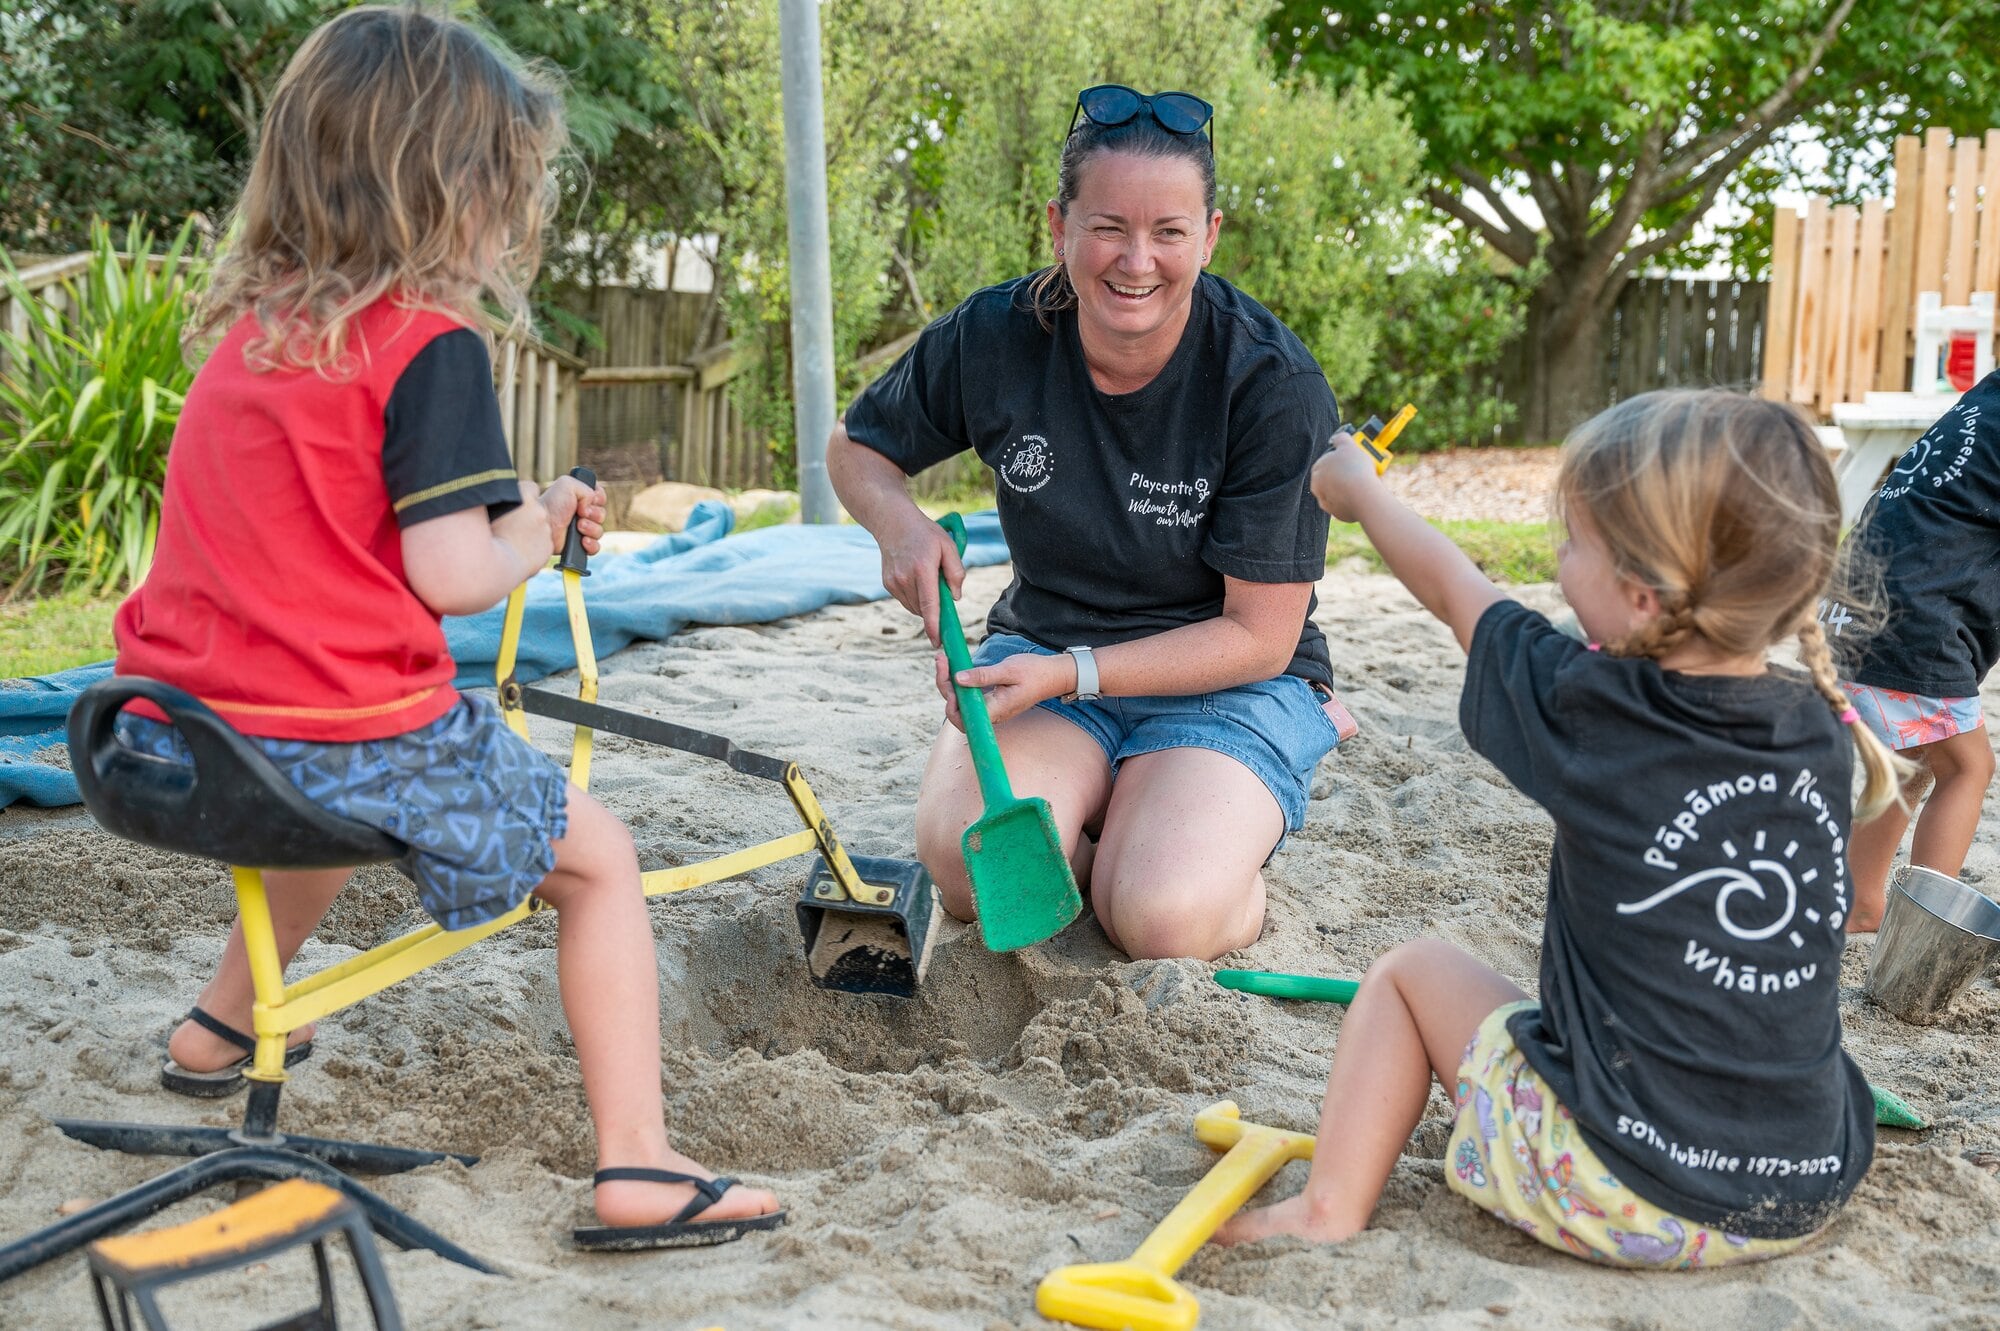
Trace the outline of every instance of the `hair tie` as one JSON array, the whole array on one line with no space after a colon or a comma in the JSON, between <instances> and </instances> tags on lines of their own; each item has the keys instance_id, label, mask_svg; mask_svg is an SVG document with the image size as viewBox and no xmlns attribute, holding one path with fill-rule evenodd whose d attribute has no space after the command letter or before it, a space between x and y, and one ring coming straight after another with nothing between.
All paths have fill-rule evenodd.
<instances>
[{"instance_id":1,"label":"hair tie","mask_svg":"<svg viewBox=\"0 0 2000 1331\"><path fill-rule=\"evenodd\" d=\"M1858 723L1860 719L1858 712L1853 706L1848 706L1839 716L1840 722L1847 725L1853 725Z\"/></svg>"},{"instance_id":2,"label":"hair tie","mask_svg":"<svg viewBox=\"0 0 2000 1331\"><path fill-rule=\"evenodd\" d=\"M1586 644L1587 650L1591 652L1601 652L1602 648L1602 643L1597 641L1591 641Z\"/></svg>"}]
</instances>

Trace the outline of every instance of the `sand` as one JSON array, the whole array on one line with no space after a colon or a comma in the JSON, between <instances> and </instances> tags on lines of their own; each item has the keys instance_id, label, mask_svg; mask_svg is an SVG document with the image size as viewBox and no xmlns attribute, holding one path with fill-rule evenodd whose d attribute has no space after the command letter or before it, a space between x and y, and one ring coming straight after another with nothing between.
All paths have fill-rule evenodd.
<instances>
[{"instance_id":1,"label":"sand","mask_svg":"<svg viewBox=\"0 0 2000 1331\"><path fill-rule=\"evenodd\" d=\"M1193 961L1124 961L1088 923L1029 953L997 957L948 921L919 1000L829 995L807 983L793 912L803 859L652 905L661 968L669 1113L678 1144L706 1162L776 1188L793 1210L787 1229L717 1250L582 1257L565 1240L587 1209L590 1138L572 1049L560 1017L547 917L526 923L330 1020L285 1094L284 1125L295 1131L479 1153L484 1160L379 1180L381 1194L503 1268L508 1279L478 1275L421 1252L385 1254L405 1318L413 1328L993 1328L1035 1326L1034 1283L1058 1264L1125 1257L1213 1161L1189 1133L1194 1112L1228 1097L1254 1120L1311 1131L1342 1012L1228 993ZM1183 1271L1210 1327L1974 1328L2000 1323L2000 992L1983 978L1937 1027L1903 1026L1861 995L1870 940L1855 939L1842 974L1849 1046L1871 1079L1900 1092L1935 1124L1922 1134L1885 1131L1872 1172L1826 1239L1769 1266L1689 1275L1611 1273L1545 1249L1476 1212L1442 1184L1445 1103L1436 1093L1369 1231L1334 1250L1287 1242L1198 1254ZM1441 933L1533 987L1549 821L1467 749L1454 720L1462 655L1395 582L1348 564L1320 586L1320 613L1362 732L1320 768L1308 826L1273 861L1264 936L1223 964L1352 976L1397 941ZM60 1136L51 1115L232 1125L242 1101L209 1107L160 1092L155 1079L164 1036L212 965L233 906L225 870L117 842L75 810L0 813L0 1234L10 1238L160 1171L164 1161L96 1152ZM843 838L861 853L908 855L922 758L941 711L917 629L884 602L749 628L700 628L607 660L602 695L800 761ZM796 829L780 789L709 762L600 737L592 788L631 823L646 866L684 862ZM421 921L411 891L391 870L369 869L339 903L303 959L316 969ZM296 1254L263 1274L219 1276L179 1299L184 1325L243 1326L276 1318L308 1295L305 1260ZM93 1325L84 1263L73 1256L0 1287L0 1327ZM1968 876L2000 889L2000 796L1990 800ZM1007 576L995 568L972 574L967 609L981 613ZM1267 1196L1296 1191L1305 1171L1292 1165ZM537 721L538 738L556 752L558 729Z\"/></svg>"}]
</instances>

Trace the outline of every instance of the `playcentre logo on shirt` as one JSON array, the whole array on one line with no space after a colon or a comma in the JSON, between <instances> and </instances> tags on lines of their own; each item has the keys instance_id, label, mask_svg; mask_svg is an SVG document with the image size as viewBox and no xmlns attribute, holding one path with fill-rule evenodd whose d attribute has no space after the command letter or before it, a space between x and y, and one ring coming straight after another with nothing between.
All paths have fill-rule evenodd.
<instances>
[{"instance_id":1,"label":"playcentre logo on shirt","mask_svg":"<svg viewBox=\"0 0 2000 1331\"><path fill-rule=\"evenodd\" d=\"M1877 503L1889 503L1921 487L1939 489L1963 475L1973 453L1983 408L1978 402L1961 402L1905 452L1881 486Z\"/></svg>"},{"instance_id":2,"label":"playcentre logo on shirt","mask_svg":"<svg viewBox=\"0 0 2000 1331\"><path fill-rule=\"evenodd\" d=\"M1006 448L997 473L1003 483L1016 492L1024 494L1032 493L1046 486L1054 475L1054 451L1046 437L1036 434L1024 434L1019 440Z\"/></svg>"},{"instance_id":3,"label":"playcentre logo on shirt","mask_svg":"<svg viewBox=\"0 0 2000 1331\"><path fill-rule=\"evenodd\" d=\"M1787 783L1774 771L1722 774L1687 791L1640 857L1647 868L1676 875L1673 882L1638 900L1617 905L1620 916L1648 913L1686 894L1714 892L1713 916L1722 933L1688 938L1683 963L1715 986L1742 996L1761 996L1787 991L1821 978L1817 960L1775 965L1768 949L1754 946L1778 938L1796 953L1807 948L1806 930L1826 929L1837 939L1848 908L1844 834L1831 801L1818 788L1818 776L1804 768Z\"/></svg>"},{"instance_id":4,"label":"playcentre logo on shirt","mask_svg":"<svg viewBox=\"0 0 2000 1331\"><path fill-rule=\"evenodd\" d=\"M1151 518L1156 525L1172 527L1193 527L1199 524L1211 494L1211 483L1207 478L1197 477L1189 481L1161 481L1134 470L1128 479L1128 513Z\"/></svg>"}]
</instances>

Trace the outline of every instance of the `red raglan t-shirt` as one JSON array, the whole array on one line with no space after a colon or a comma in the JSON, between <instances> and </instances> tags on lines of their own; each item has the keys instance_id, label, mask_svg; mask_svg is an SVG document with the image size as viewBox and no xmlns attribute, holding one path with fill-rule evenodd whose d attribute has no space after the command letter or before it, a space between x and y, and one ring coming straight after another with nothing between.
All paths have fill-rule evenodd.
<instances>
[{"instance_id":1,"label":"red raglan t-shirt","mask_svg":"<svg viewBox=\"0 0 2000 1331\"><path fill-rule=\"evenodd\" d=\"M350 743L406 733L441 717L458 699L441 622L404 580L401 528L477 505L493 516L519 504L518 482L502 427L485 340L446 314L400 308L387 297L357 315L349 328L349 378L296 369L252 371L242 352L257 328L251 315L238 322L195 376L171 443L155 557L147 575L116 615L117 673L153 677L189 691L247 735Z\"/></svg>"}]
</instances>

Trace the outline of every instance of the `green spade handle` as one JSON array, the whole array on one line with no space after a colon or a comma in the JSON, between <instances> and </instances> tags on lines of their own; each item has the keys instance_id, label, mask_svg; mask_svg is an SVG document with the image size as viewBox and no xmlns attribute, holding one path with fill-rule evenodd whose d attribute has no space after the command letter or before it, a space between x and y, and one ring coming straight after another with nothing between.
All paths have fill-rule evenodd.
<instances>
[{"instance_id":1,"label":"green spade handle","mask_svg":"<svg viewBox=\"0 0 2000 1331\"><path fill-rule=\"evenodd\" d=\"M1003 763L1000 747L981 690L955 683L958 672L972 668L973 663L948 582L939 571L939 629L982 795L988 807L1012 803L1014 796ZM950 511L937 522L950 535L961 558L966 548L966 532L960 514Z\"/></svg>"}]
</instances>

